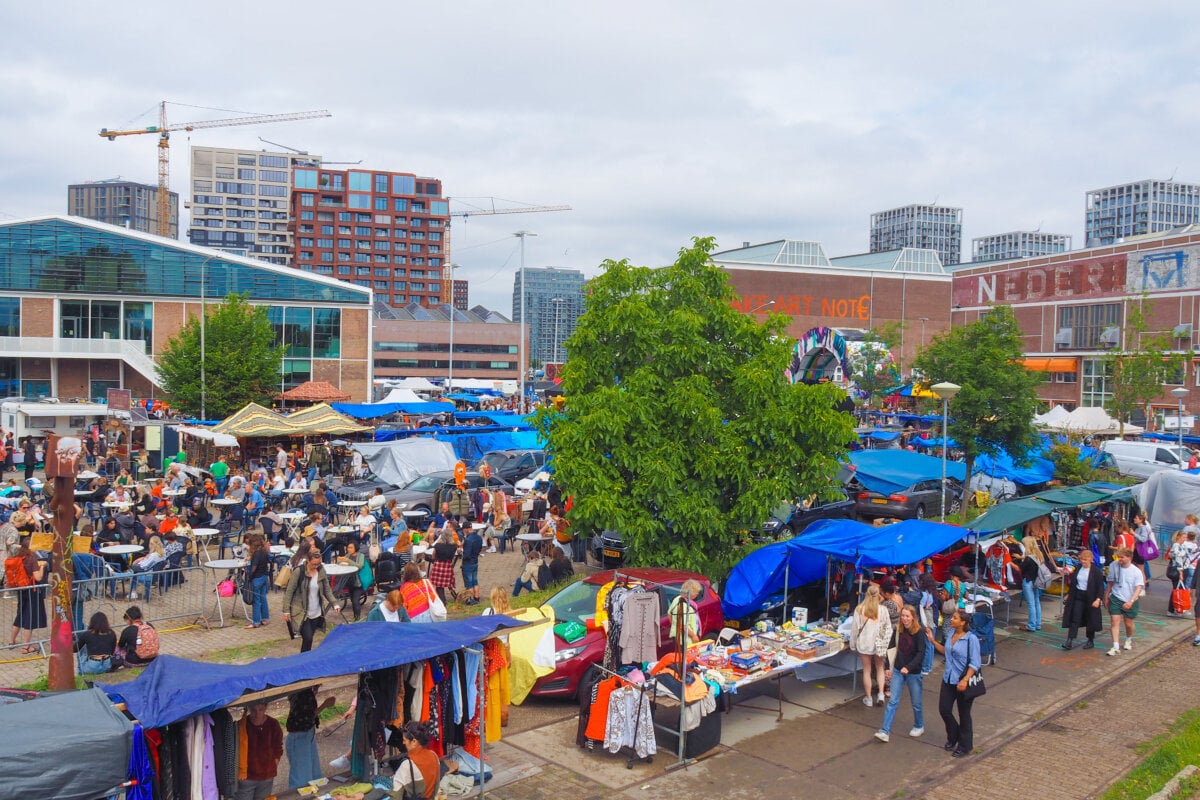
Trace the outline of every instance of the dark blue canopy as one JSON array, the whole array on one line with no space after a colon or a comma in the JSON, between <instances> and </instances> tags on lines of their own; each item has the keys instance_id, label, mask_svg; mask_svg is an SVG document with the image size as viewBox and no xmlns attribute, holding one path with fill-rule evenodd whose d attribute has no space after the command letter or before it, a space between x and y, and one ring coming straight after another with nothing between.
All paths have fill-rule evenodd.
<instances>
[{"instance_id":1,"label":"dark blue canopy","mask_svg":"<svg viewBox=\"0 0 1200 800\"><path fill-rule=\"evenodd\" d=\"M358 419L367 419L383 417L398 413L417 415L434 415L451 413L455 410L453 403L430 401L432 402L386 403L354 404L346 403L332 403L331 405L336 411Z\"/></svg>"},{"instance_id":2,"label":"dark blue canopy","mask_svg":"<svg viewBox=\"0 0 1200 800\"><path fill-rule=\"evenodd\" d=\"M855 468L855 476L868 490L888 494L906 489L919 481L940 479L943 461L938 458L900 449L854 451L848 455ZM949 461L946 465L946 476L962 481L965 477L965 466L961 462Z\"/></svg>"},{"instance_id":3,"label":"dark blue canopy","mask_svg":"<svg viewBox=\"0 0 1200 800\"><path fill-rule=\"evenodd\" d=\"M967 534L966 528L922 520L910 520L877 528L866 524L849 520L822 520L808 527L801 536L756 550L736 565L724 585L722 607L726 618L739 618L757 611L765 599L787 587L796 587L825 577L828 557L866 567L898 566L913 563L946 549Z\"/></svg>"},{"instance_id":4,"label":"dark blue canopy","mask_svg":"<svg viewBox=\"0 0 1200 800\"><path fill-rule=\"evenodd\" d=\"M161 654L140 676L130 682L100 686L116 701L124 701L130 713L146 728L156 728L197 714L214 711L234 703L244 694L303 681L371 671L435 657L476 643L500 629L520 627L526 624L499 614L437 623L407 623L367 622L336 627L317 648L305 653L279 658L267 658L243 665L211 664Z\"/></svg>"}]
</instances>

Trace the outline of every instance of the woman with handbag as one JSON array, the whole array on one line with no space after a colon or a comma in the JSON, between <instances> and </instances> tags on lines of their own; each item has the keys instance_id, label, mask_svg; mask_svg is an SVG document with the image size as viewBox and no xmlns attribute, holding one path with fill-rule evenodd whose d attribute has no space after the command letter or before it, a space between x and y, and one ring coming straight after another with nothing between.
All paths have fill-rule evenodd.
<instances>
[{"instance_id":1,"label":"woman with handbag","mask_svg":"<svg viewBox=\"0 0 1200 800\"><path fill-rule=\"evenodd\" d=\"M1158 549L1154 541L1154 533L1153 528L1148 522L1144 513L1140 512L1133 516L1133 534L1135 541L1135 553L1137 557L1134 563L1142 567L1148 585L1151 579L1150 562L1158 557Z\"/></svg>"},{"instance_id":2,"label":"woman with handbag","mask_svg":"<svg viewBox=\"0 0 1200 800\"><path fill-rule=\"evenodd\" d=\"M312 641L316 630L325 628L325 615L329 608L340 612L341 608L333 596L328 577L323 565L320 552L315 550L309 552L303 568L295 570L284 595L283 604L285 622L291 625L299 621L299 634L302 640L300 652L306 652L312 649Z\"/></svg>"},{"instance_id":3,"label":"woman with handbag","mask_svg":"<svg viewBox=\"0 0 1200 800\"><path fill-rule=\"evenodd\" d=\"M411 562L403 567L402 582L399 588L405 609L411 621L415 623L433 622L440 613L441 619L445 619L445 607L432 583L423 577L418 566Z\"/></svg>"},{"instance_id":4,"label":"woman with handbag","mask_svg":"<svg viewBox=\"0 0 1200 800\"><path fill-rule=\"evenodd\" d=\"M878 584L870 584L862 603L855 609L852 620L851 648L860 654L865 694L863 704L871 708L878 701L881 705L884 700L885 672L884 660L892 638L892 630L888 613L881 605L881 592ZM872 698L873 680L878 689L878 698Z\"/></svg>"},{"instance_id":5,"label":"woman with handbag","mask_svg":"<svg viewBox=\"0 0 1200 800\"><path fill-rule=\"evenodd\" d=\"M965 609L956 609L951 616L951 634L944 645L934 642L931 634L926 634L937 652L946 655L939 701L939 713L945 725L947 738L944 748L955 757L968 756L973 748L973 726L971 711L974 699L984 693L981 671L981 653L979 640L970 630L970 617ZM955 705L958 711L958 718L953 717Z\"/></svg>"}]
</instances>

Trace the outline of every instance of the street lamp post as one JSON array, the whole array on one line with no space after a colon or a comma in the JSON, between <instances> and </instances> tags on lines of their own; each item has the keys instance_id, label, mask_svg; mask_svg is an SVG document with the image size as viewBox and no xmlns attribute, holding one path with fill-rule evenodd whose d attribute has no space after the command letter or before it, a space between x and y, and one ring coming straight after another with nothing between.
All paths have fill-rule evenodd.
<instances>
[{"instance_id":1,"label":"street lamp post","mask_svg":"<svg viewBox=\"0 0 1200 800\"><path fill-rule=\"evenodd\" d=\"M946 510L946 491L948 436L948 402L960 392L961 386L948 382L943 382L930 387L933 392L943 400L942 453L941 510L940 515L943 522L945 520Z\"/></svg>"},{"instance_id":2,"label":"street lamp post","mask_svg":"<svg viewBox=\"0 0 1200 800\"><path fill-rule=\"evenodd\" d=\"M521 269L519 298L521 318L520 322L518 367L519 371L519 392L518 413L523 413L525 405L525 386L527 349L526 340L525 252L525 239L530 236L534 236L538 234L523 230L512 234L520 239Z\"/></svg>"},{"instance_id":3,"label":"street lamp post","mask_svg":"<svg viewBox=\"0 0 1200 800\"><path fill-rule=\"evenodd\" d=\"M1180 471L1186 468L1187 462L1183 457L1183 431L1182 422L1184 410L1183 400L1187 396L1188 390L1184 387L1180 386L1170 390L1170 394L1177 399L1177 433L1180 463Z\"/></svg>"},{"instance_id":4,"label":"street lamp post","mask_svg":"<svg viewBox=\"0 0 1200 800\"><path fill-rule=\"evenodd\" d=\"M450 302L448 307L449 321L449 352L447 386L447 391L453 391L452 383L453 373L453 357L455 311L453 290L454 282L453 276L454 270L458 269L461 265L451 263L447 265L449 269L450 277Z\"/></svg>"}]
</instances>

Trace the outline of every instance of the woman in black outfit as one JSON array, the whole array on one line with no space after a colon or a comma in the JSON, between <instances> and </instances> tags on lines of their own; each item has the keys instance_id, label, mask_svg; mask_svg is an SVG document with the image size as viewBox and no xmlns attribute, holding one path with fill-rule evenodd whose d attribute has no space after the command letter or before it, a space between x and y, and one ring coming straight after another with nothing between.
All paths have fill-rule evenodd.
<instances>
[{"instance_id":1,"label":"woman in black outfit","mask_svg":"<svg viewBox=\"0 0 1200 800\"><path fill-rule=\"evenodd\" d=\"M249 558L245 571L244 580L253 593L252 608L252 621L245 628L256 628L267 624L269 620L269 609L267 601L267 594L269 586L269 552L264 539L261 534L252 534L246 539L249 552Z\"/></svg>"},{"instance_id":2,"label":"woman in black outfit","mask_svg":"<svg viewBox=\"0 0 1200 800\"><path fill-rule=\"evenodd\" d=\"M96 612L89 621L88 628L77 636L78 663L79 673L83 675L107 673L112 668L112 659L117 643L117 637L104 613Z\"/></svg>"},{"instance_id":3,"label":"woman in black outfit","mask_svg":"<svg viewBox=\"0 0 1200 800\"><path fill-rule=\"evenodd\" d=\"M1101 568L1095 567L1093 553L1088 548L1080 551L1080 567L1068 580L1068 594L1065 602L1062 626L1068 630L1067 638L1061 648L1065 650L1072 650L1080 625L1085 628L1086 642L1082 645L1083 649L1093 649L1095 634L1103 629L1103 624L1101 607L1105 586L1105 577Z\"/></svg>"}]
</instances>

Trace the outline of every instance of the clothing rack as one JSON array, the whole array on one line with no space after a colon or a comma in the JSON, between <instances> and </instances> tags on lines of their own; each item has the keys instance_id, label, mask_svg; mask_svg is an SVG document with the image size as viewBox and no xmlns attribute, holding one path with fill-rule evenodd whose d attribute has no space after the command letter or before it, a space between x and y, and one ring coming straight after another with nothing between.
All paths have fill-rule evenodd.
<instances>
[{"instance_id":1,"label":"clothing rack","mask_svg":"<svg viewBox=\"0 0 1200 800\"><path fill-rule=\"evenodd\" d=\"M641 684L633 683L624 676L601 665L596 665L598 670L620 680L625 685L638 691L649 699L652 709L656 698L655 691L658 682L653 678L648 677L645 683ZM628 750L626 769L632 769L635 761L639 758L634 747L630 746L622 746L621 750ZM639 703L638 710L634 726L635 730L640 722L643 704ZM653 754L644 757L645 763L653 763ZM654 728L659 729L659 725L654 722ZM682 728L682 715L680 724Z\"/></svg>"},{"instance_id":2,"label":"clothing rack","mask_svg":"<svg viewBox=\"0 0 1200 800\"><path fill-rule=\"evenodd\" d=\"M696 760L685 757L687 732L685 730L685 710L688 704L683 696L682 681L679 700L680 708L678 727L676 732L678 748L676 754L676 762L668 767L668 771L689 765ZM686 676L686 625L677 624L674 645L682 676ZM617 568L613 575L614 587L623 581L627 583L631 581L654 587L660 590L667 589L666 585L652 580L640 578ZM596 665L606 672L612 672L600 665ZM659 727L656 723L655 728Z\"/></svg>"}]
</instances>

